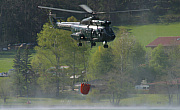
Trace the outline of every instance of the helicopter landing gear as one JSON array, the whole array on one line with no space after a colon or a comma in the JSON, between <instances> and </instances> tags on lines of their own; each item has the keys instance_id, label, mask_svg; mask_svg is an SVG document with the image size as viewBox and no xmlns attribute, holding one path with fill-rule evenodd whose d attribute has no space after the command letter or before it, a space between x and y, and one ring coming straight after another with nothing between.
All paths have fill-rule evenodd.
<instances>
[{"instance_id":1,"label":"helicopter landing gear","mask_svg":"<svg viewBox=\"0 0 180 110\"><path fill-rule=\"evenodd\" d=\"M91 42L91 49L92 47L92 46L96 46L96 43L95 42Z\"/></svg>"},{"instance_id":2,"label":"helicopter landing gear","mask_svg":"<svg viewBox=\"0 0 180 110\"><path fill-rule=\"evenodd\" d=\"M107 41L105 41L103 42L104 48L108 48L108 46Z\"/></svg>"},{"instance_id":3,"label":"helicopter landing gear","mask_svg":"<svg viewBox=\"0 0 180 110\"><path fill-rule=\"evenodd\" d=\"M76 45L81 46L82 46L82 43L81 42Z\"/></svg>"},{"instance_id":4,"label":"helicopter landing gear","mask_svg":"<svg viewBox=\"0 0 180 110\"><path fill-rule=\"evenodd\" d=\"M104 48L108 48L108 47L107 43L105 46L104 44Z\"/></svg>"}]
</instances>

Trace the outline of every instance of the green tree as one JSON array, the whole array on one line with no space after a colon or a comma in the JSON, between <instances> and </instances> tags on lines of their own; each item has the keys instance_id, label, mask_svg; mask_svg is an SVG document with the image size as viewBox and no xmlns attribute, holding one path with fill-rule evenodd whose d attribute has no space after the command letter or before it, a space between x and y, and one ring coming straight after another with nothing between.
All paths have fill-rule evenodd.
<instances>
[{"instance_id":1,"label":"green tree","mask_svg":"<svg viewBox=\"0 0 180 110\"><path fill-rule=\"evenodd\" d=\"M10 82L9 78L4 78L0 80L0 93L2 98L3 98L5 104L6 102L6 101L10 95L10 90L11 92L10 86Z\"/></svg>"},{"instance_id":2,"label":"green tree","mask_svg":"<svg viewBox=\"0 0 180 110\"><path fill-rule=\"evenodd\" d=\"M139 66L140 66L140 65L145 63L145 58L146 52L143 47L139 42L135 42L133 46L132 47L130 54L130 59L132 62L133 68L135 68Z\"/></svg>"},{"instance_id":3,"label":"green tree","mask_svg":"<svg viewBox=\"0 0 180 110\"><path fill-rule=\"evenodd\" d=\"M28 48L27 48L24 50L20 48L17 50L17 54L15 56L14 60L14 64L13 66L15 71L14 72L11 78L13 83L13 87L11 88L14 88L16 92L17 96L19 94L21 97L24 93L26 89L26 94L28 97L28 90L29 86L28 88L30 82L32 83L34 79L33 79L34 77L32 76L34 76L32 71L31 70L31 65L30 61L31 53L30 53Z\"/></svg>"},{"instance_id":4,"label":"green tree","mask_svg":"<svg viewBox=\"0 0 180 110\"><path fill-rule=\"evenodd\" d=\"M128 93L128 91L132 91L129 89L131 89L134 82L132 79L130 74L129 71L131 68L133 63L131 63L131 59L133 59L133 55L135 58L135 56L138 58L140 56L136 55L135 49L134 51L134 55L131 53L133 53L133 50L132 50L135 43L135 42L132 36L131 36L125 31L122 33L117 33L116 35L117 37L113 43L113 52L114 58L113 62L114 68L113 70L109 72L106 79L108 80L108 93L110 93L110 102L115 105L117 105L119 104L121 99L127 97Z\"/></svg>"},{"instance_id":5,"label":"green tree","mask_svg":"<svg viewBox=\"0 0 180 110\"><path fill-rule=\"evenodd\" d=\"M67 22L77 22L78 20L73 16L67 18Z\"/></svg>"},{"instance_id":6,"label":"green tree","mask_svg":"<svg viewBox=\"0 0 180 110\"><path fill-rule=\"evenodd\" d=\"M31 62L32 66L32 70L37 74L38 74L39 77L37 77L37 95L43 95L50 96L54 96L54 95L56 92L56 84L55 75L52 74L47 72L50 67L51 67L51 63L47 58L47 56L49 56L48 58L51 58L51 54L48 52L43 51L43 52L45 55L45 56L40 53L40 54L38 53L34 56Z\"/></svg>"},{"instance_id":7,"label":"green tree","mask_svg":"<svg viewBox=\"0 0 180 110\"><path fill-rule=\"evenodd\" d=\"M30 86L30 82L31 83L36 80L33 80L36 78L32 76L35 76L31 74L33 74L33 72L31 70L31 61L30 63L31 54L28 48L28 47L27 45L22 54L21 62L22 60L22 70L21 70L23 75L25 78L26 86L25 84L26 90L26 94L28 98L29 93L29 89L33 87L28 87Z\"/></svg>"},{"instance_id":8,"label":"green tree","mask_svg":"<svg viewBox=\"0 0 180 110\"><path fill-rule=\"evenodd\" d=\"M151 68L152 66L154 70L154 77L155 79L159 78L164 75L167 75L162 71L169 65L168 60L168 55L165 51L164 47L162 45L158 45L153 51L152 49L150 64Z\"/></svg>"},{"instance_id":9,"label":"green tree","mask_svg":"<svg viewBox=\"0 0 180 110\"><path fill-rule=\"evenodd\" d=\"M179 70L180 66L180 47L176 45L173 46L172 46L167 50L166 51L168 52L166 52L168 55L168 65L163 71L166 75L163 76L162 80L166 82L167 82L165 86L169 100L169 105L173 104L173 98L176 92L177 98L177 102L180 103L180 86L177 84L172 84L174 83L167 84L172 81L173 81L177 83L178 83L178 79L180 76L180 68Z\"/></svg>"},{"instance_id":10,"label":"green tree","mask_svg":"<svg viewBox=\"0 0 180 110\"><path fill-rule=\"evenodd\" d=\"M107 48L102 48L100 45L97 50L96 48L96 52L92 54L92 56L90 58L88 66L88 79L97 79L101 78L100 79L109 73L113 68L113 54L112 50L113 51L111 47Z\"/></svg>"},{"instance_id":11,"label":"green tree","mask_svg":"<svg viewBox=\"0 0 180 110\"><path fill-rule=\"evenodd\" d=\"M131 37L128 33L124 32L125 33L120 34L122 33L116 33L118 34L116 35L121 37L117 37L113 43L113 50L114 50L113 52L115 56L114 59L114 64L117 69L122 73L127 71L128 70L128 66L130 62L129 63L130 59L131 50L133 47L135 42L132 36Z\"/></svg>"},{"instance_id":12,"label":"green tree","mask_svg":"<svg viewBox=\"0 0 180 110\"><path fill-rule=\"evenodd\" d=\"M23 67L22 60L22 56L20 48L17 50L17 54L15 55L13 68L14 68L15 71L14 72L11 78L12 78L13 85L12 89L13 88L17 95L18 95L22 96L23 94L25 83L24 84L25 78L23 75L22 68L23 68L22 65Z\"/></svg>"},{"instance_id":13,"label":"green tree","mask_svg":"<svg viewBox=\"0 0 180 110\"><path fill-rule=\"evenodd\" d=\"M50 28L52 26L47 23L45 25L44 23L43 30L39 33L38 34L38 46L36 47L37 53L38 56L42 56L43 57L39 60L43 59L42 58L47 61L39 61L42 62L48 63L49 67L55 67L54 76L55 74L55 81L54 79L56 86L56 96L59 96L60 80L61 82L63 78L61 77L62 75L60 71L60 66L63 66L63 64L68 64L67 59L70 60L68 61L73 60L68 58L73 58L73 54L72 53L75 49L78 46L74 44L76 43L75 42L70 36L70 32L68 31L56 29ZM44 68L46 69L45 71L49 68ZM38 64L41 65L41 64L42 63Z\"/></svg>"},{"instance_id":14,"label":"green tree","mask_svg":"<svg viewBox=\"0 0 180 110\"><path fill-rule=\"evenodd\" d=\"M150 76L148 72L148 68L147 67L149 66L146 66L145 59L146 52L143 47L139 42L135 41L135 42L132 47L129 54L129 62L130 66L128 67L129 69L129 73L131 73L131 77L135 78L133 79L136 80L137 83L140 83L142 79L148 79L149 82Z\"/></svg>"},{"instance_id":15,"label":"green tree","mask_svg":"<svg viewBox=\"0 0 180 110\"><path fill-rule=\"evenodd\" d=\"M120 71L116 70L115 70L111 72L106 76L106 79L108 79L108 84L106 89L107 93L111 94L109 95L110 103L112 103L114 105L119 105L119 104L121 100L121 99L126 98L132 89L133 83L132 85L132 80L128 74L128 73L125 72L121 73Z\"/></svg>"}]
</instances>

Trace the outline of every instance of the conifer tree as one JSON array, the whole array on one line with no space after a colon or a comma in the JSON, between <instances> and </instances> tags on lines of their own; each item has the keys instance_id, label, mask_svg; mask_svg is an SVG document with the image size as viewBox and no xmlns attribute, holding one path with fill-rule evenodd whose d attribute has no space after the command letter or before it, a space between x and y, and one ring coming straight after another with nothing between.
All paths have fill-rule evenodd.
<instances>
[{"instance_id":1,"label":"conifer tree","mask_svg":"<svg viewBox=\"0 0 180 110\"><path fill-rule=\"evenodd\" d=\"M14 60L14 64L13 66L15 71L14 72L14 73L11 78L12 78L13 84L13 88L16 92L16 94L22 96L24 93L26 89L27 91L27 95L28 93L28 81L29 83L31 78L29 73L31 72L29 71L31 67L29 57L30 59L30 55L31 55L27 47L24 51L19 48L17 51L17 55L16 53Z\"/></svg>"},{"instance_id":2,"label":"conifer tree","mask_svg":"<svg viewBox=\"0 0 180 110\"><path fill-rule=\"evenodd\" d=\"M27 93L26 94L28 98L28 92L30 80L31 79L30 75L31 71L30 73L31 66L30 59L31 55L30 57L31 53L29 51L28 47L27 46L22 55L22 72L24 79L25 77L26 86L25 84L26 90Z\"/></svg>"},{"instance_id":3,"label":"conifer tree","mask_svg":"<svg viewBox=\"0 0 180 110\"><path fill-rule=\"evenodd\" d=\"M25 79L23 75L22 69L22 65L21 52L20 47L17 51L17 55L16 53L13 63L14 61L14 63L13 67L15 71L14 72L14 73L11 78L12 78L13 82L13 89L15 89L17 95L23 96L22 95L24 88L24 81Z\"/></svg>"}]
</instances>

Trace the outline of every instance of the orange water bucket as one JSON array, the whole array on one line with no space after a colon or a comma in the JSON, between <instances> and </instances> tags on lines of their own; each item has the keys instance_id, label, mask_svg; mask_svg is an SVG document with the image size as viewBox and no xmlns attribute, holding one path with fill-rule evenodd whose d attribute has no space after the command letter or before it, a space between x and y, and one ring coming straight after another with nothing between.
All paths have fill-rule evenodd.
<instances>
[{"instance_id":1,"label":"orange water bucket","mask_svg":"<svg viewBox=\"0 0 180 110\"><path fill-rule=\"evenodd\" d=\"M82 94L87 95L89 92L91 84L90 86L90 84L82 83L81 86L80 90Z\"/></svg>"}]
</instances>

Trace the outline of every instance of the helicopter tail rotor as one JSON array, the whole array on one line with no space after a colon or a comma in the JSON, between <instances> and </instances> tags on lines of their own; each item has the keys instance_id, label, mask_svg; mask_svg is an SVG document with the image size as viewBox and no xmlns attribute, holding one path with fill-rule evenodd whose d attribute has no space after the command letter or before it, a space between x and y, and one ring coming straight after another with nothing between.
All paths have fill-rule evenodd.
<instances>
[{"instance_id":1,"label":"helicopter tail rotor","mask_svg":"<svg viewBox=\"0 0 180 110\"><path fill-rule=\"evenodd\" d=\"M56 14L52 14L50 11L49 14L48 13L49 16L50 22L52 25L54 29L56 27L57 17L56 19Z\"/></svg>"}]
</instances>

